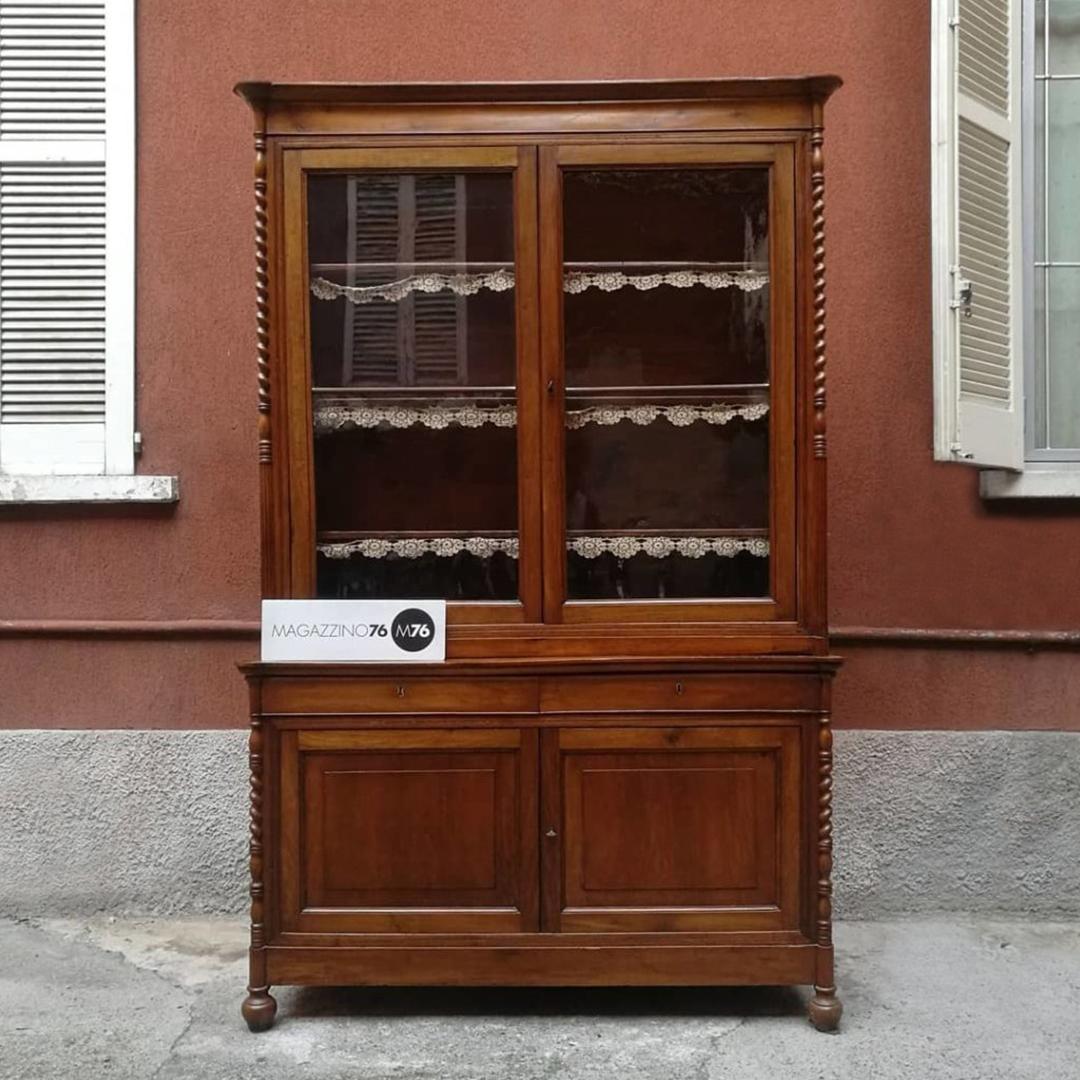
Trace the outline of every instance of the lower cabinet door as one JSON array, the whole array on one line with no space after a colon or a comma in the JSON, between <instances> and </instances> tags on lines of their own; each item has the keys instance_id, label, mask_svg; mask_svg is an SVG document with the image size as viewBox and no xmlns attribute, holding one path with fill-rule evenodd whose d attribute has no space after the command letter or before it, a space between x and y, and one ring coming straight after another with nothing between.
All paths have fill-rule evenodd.
<instances>
[{"instance_id":1,"label":"lower cabinet door","mask_svg":"<svg viewBox=\"0 0 1080 1080\"><path fill-rule=\"evenodd\" d=\"M399 933L516 932L538 929L537 820L537 733L531 730L501 729L319 730L281 732L281 927L285 931Z\"/></svg>"},{"instance_id":2,"label":"lower cabinet door","mask_svg":"<svg viewBox=\"0 0 1080 1080\"><path fill-rule=\"evenodd\" d=\"M630 932L776 930L797 928L799 917L800 815L800 732L797 726L566 728L543 733L542 768L544 774L542 815L544 899L543 928L565 932L618 931Z\"/></svg>"}]
</instances>

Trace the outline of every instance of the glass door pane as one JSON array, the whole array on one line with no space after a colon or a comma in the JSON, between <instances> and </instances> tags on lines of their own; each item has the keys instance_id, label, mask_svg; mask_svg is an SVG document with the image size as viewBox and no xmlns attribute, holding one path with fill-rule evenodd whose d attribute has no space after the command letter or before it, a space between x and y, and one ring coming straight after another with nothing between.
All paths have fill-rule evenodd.
<instances>
[{"instance_id":1,"label":"glass door pane","mask_svg":"<svg viewBox=\"0 0 1080 1080\"><path fill-rule=\"evenodd\" d=\"M341 598L444 598L450 601L517 600L519 591L514 179L512 171L447 171L357 171L308 174L307 200L317 596Z\"/></svg>"},{"instance_id":2,"label":"glass door pane","mask_svg":"<svg viewBox=\"0 0 1080 1080\"><path fill-rule=\"evenodd\" d=\"M575 168L563 170L563 313L566 401L566 593L569 600L762 598L770 596L770 365L769 168L684 166Z\"/></svg>"}]
</instances>

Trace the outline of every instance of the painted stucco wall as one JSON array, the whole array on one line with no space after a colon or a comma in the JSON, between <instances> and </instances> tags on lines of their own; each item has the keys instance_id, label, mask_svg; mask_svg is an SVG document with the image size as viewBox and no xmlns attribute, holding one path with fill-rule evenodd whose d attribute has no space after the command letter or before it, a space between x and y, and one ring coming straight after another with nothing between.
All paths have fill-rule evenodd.
<instances>
[{"instance_id":1,"label":"painted stucco wall","mask_svg":"<svg viewBox=\"0 0 1080 1080\"><path fill-rule=\"evenodd\" d=\"M666 0L439 0L265 0L139 0L138 423L146 444L140 470L180 475L183 497L175 508L4 510L0 515L0 619L255 619L258 607L252 220L250 115L230 90L236 80L469 80L771 75L834 71L846 80L827 113L831 612L836 625L1053 629L1080 626L1080 521L1074 508L982 504L973 471L931 462L928 0ZM254 655L252 640L139 640L0 639L0 727L222 727L244 723L244 693L232 661ZM1072 655L903 650L859 646L836 687L838 726L1080 728L1080 673Z\"/></svg>"}]
</instances>

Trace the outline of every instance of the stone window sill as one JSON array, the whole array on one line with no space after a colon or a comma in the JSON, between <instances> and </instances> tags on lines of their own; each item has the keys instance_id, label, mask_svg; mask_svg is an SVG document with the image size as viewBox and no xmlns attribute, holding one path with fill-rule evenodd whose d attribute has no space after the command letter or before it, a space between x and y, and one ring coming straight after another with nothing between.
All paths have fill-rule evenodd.
<instances>
[{"instance_id":1,"label":"stone window sill","mask_svg":"<svg viewBox=\"0 0 1080 1080\"><path fill-rule=\"evenodd\" d=\"M179 478L175 476L151 475L0 475L0 505L63 504L156 504L176 503L179 498Z\"/></svg>"},{"instance_id":2,"label":"stone window sill","mask_svg":"<svg viewBox=\"0 0 1080 1080\"><path fill-rule=\"evenodd\" d=\"M1022 472L1013 472L1005 470L983 470L980 475L980 493L983 499L1010 499L1014 498L1039 499L1080 498L1080 462L1075 465L1055 464L1028 464Z\"/></svg>"}]
</instances>

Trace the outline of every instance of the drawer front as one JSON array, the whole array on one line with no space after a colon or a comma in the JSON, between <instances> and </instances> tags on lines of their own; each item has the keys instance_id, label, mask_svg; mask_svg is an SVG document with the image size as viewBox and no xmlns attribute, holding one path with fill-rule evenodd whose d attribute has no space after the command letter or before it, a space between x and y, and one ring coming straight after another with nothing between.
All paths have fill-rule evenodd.
<instances>
[{"instance_id":1,"label":"drawer front","mask_svg":"<svg viewBox=\"0 0 1080 1080\"><path fill-rule=\"evenodd\" d=\"M772 711L815 709L820 707L820 682L819 678L794 675L753 675L733 673L729 675L676 674L638 677L598 676L549 677L542 680L540 690L540 710L551 713L700 711L765 709Z\"/></svg>"},{"instance_id":2,"label":"drawer front","mask_svg":"<svg viewBox=\"0 0 1080 1080\"><path fill-rule=\"evenodd\" d=\"M286 731L281 734L281 831L283 855L280 924L283 930L318 933L394 933L519 932L537 929L538 916L537 871L537 732L512 729L411 729L405 730Z\"/></svg>"},{"instance_id":3,"label":"drawer front","mask_svg":"<svg viewBox=\"0 0 1080 1080\"><path fill-rule=\"evenodd\" d=\"M636 932L793 930L798 927L800 884L800 730L795 727L578 728L544 732L544 928L566 932Z\"/></svg>"},{"instance_id":4,"label":"drawer front","mask_svg":"<svg viewBox=\"0 0 1080 1080\"><path fill-rule=\"evenodd\" d=\"M263 683L262 710L265 714L352 714L391 713L527 713L536 711L538 703L538 680L530 678L508 678L478 679L427 677L403 677L399 679L374 679L351 677L347 679L291 678L268 679Z\"/></svg>"}]
</instances>

